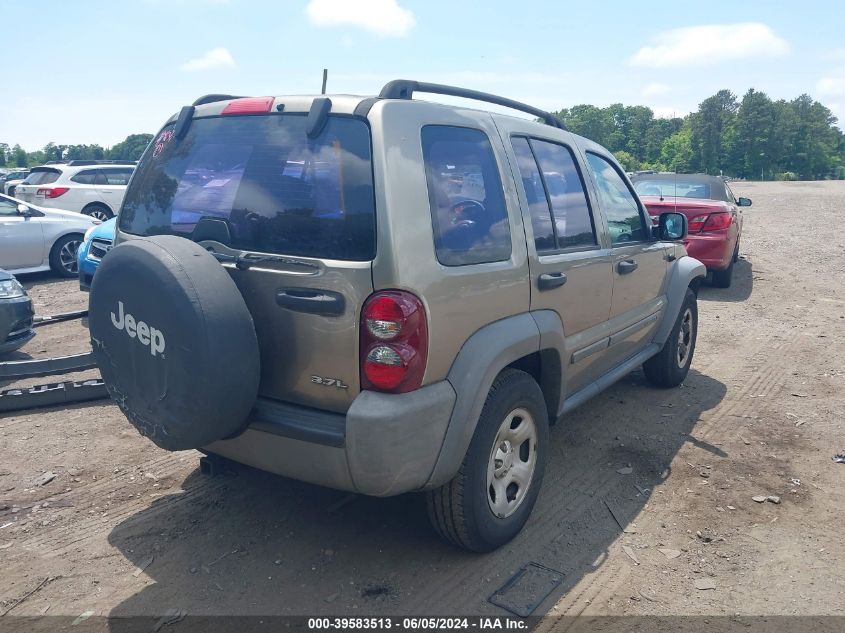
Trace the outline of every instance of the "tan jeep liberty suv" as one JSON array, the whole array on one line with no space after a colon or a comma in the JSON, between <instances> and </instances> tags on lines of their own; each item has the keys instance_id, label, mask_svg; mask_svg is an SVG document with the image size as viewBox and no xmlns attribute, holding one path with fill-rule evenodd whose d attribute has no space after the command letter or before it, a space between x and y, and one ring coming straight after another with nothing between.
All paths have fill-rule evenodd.
<instances>
[{"instance_id":1,"label":"tan jeep liberty suv","mask_svg":"<svg viewBox=\"0 0 845 633\"><path fill-rule=\"evenodd\" d=\"M697 327L696 288L706 269L684 251L685 217L664 213L655 227L615 158L601 146L571 133L551 114L501 97L453 87L397 79L375 97L333 95L248 98L208 94L172 117L149 145L133 176L119 215L115 247L103 260L90 295L90 329L95 356L112 397L138 431L167 450L193 449L314 484L378 496L424 491L433 526L445 539L473 551L488 551L512 539L526 522L539 492L549 451L549 425L640 365L649 381L664 388L677 385L686 377L695 347ZM415 92L459 96L520 110L536 120L413 99Z\"/></svg>"}]
</instances>

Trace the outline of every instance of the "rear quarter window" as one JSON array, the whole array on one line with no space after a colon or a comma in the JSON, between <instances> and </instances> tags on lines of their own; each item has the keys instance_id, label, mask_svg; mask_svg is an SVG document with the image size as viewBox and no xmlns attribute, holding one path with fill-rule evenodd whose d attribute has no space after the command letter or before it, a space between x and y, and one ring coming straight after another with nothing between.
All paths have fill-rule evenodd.
<instances>
[{"instance_id":1,"label":"rear quarter window","mask_svg":"<svg viewBox=\"0 0 845 633\"><path fill-rule=\"evenodd\" d=\"M498 167L489 139L485 133L477 129L432 125L423 127L421 137L431 212L436 255L439 262L447 266L458 266L507 260L511 254L511 240L507 209Z\"/></svg>"}]
</instances>

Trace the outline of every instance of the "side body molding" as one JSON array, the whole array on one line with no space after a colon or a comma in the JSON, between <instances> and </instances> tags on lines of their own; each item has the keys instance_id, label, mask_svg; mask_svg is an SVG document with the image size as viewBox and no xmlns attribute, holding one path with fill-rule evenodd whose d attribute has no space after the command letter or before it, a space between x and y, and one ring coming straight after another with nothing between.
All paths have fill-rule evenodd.
<instances>
[{"instance_id":1,"label":"side body molding","mask_svg":"<svg viewBox=\"0 0 845 633\"><path fill-rule=\"evenodd\" d=\"M674 261L667 276L665 292L668 302L663 318L655 332L653 342L662 347L675 323L686 293L686 289L696 278L706 278L706 267L698 260L689 256L684 256Z\"/></svg>"},{"instance_id":2,"label":"side body molding","mask_svg":"<svg viewBox=\"0 0 845 633\"><path fill-rule=\"evenodd\" d=\"M489 390L497 374L509 364L540 349L540 331L531 313L523 313L485 326L472 335L463 345L451 367L447 379L454 389L457 396L441 450L426 487L433 488L445 484L456 474L466 454Z\"/></svg>"}]
</instances>

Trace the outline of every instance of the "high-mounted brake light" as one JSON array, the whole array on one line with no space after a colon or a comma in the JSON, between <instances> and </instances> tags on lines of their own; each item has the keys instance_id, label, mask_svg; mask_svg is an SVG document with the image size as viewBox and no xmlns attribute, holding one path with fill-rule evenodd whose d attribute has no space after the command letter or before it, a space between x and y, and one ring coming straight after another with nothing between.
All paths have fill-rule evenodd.
<instances>
[{"instance_id":1,"label":"high-mounted brake light","mask_svg":"<svg viewBox=\"0 0 845 633\"><path fill-rule=\"evenodd\" d=\"M236 99L228 103L223 110L221 115L239 115L262 114L269 112L274 101L274 97L251 97Z\"/></svg>"},{"instance_id":2,"label":"high-mounted brake light","mask_svg":"<svg viewBox=\"0 0 845 633\"><path fill-rule=\"evenodd\" d=\"M361 388L397 393L409 392L420 387L426 366L428 337L425 310L420 300L412 294L402 291L382 291L372 295L363 306L361 320Z\"/></svg>"},{"instance_id":3,"label":"high-mounted brake light","mask_svg":"<svg viewBox=\"0 0 845 633\"><path fill-rule=\"evenodd\" d=\"M52 188L39 188L36 192L36 196L42 196L49 199L57 198L69 191L69 187L54 187Z\"/></svg>"}]
</instances>

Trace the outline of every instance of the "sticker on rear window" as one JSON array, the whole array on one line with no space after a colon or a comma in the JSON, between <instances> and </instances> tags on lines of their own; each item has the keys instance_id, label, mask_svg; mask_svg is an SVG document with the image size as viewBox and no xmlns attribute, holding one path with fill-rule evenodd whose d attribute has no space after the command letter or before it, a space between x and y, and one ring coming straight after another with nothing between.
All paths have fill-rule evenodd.
<instances>
[{"instance_id":1,"label":"sticker on rear window","mask_svg":"<svg viewBox=\"0 0 845 633\"><path fill-rule=\"evenodd\" d=\"M167 144L171 141L174 135L174 129L168 129L161 132L157 139L155 140L153 157L158 157L162 152L165 148Z\"/></svg>"}]
</instances>

